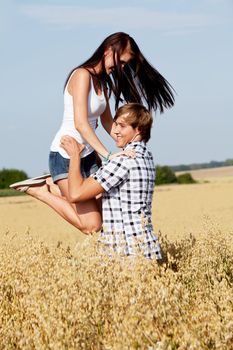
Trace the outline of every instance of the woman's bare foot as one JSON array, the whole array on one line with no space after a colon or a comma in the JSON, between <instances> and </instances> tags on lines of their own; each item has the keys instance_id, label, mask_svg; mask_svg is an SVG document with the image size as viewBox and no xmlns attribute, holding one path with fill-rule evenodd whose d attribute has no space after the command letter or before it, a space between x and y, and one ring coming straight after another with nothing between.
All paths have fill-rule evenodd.
<instances>
[{"instance_id":1,"label":"woman's bare foot","mask_svg":"<svg viewBox=\"0 0 233 350\"><path fill-rule=\"evenodd\" d=\"M58 185L54 183L51 177L50 177L46 179L46 183L48 186L48 188L49 192L57 196L60 196L61 198L62 195Z\"/></svg>"},{"instance_id":2,"label":"woman's bare foot","mask_svg":"<svg viewBox=\"0 0 233 350\"><path fill-rule=\"evenodd\" d=\"M35 198L38 199L42 200L43 197L49 193L49 189L47 183L46 184L39 186L29 186L27 190L25 192L29 195L30 195Z\"/></svg>"}]
</instances>

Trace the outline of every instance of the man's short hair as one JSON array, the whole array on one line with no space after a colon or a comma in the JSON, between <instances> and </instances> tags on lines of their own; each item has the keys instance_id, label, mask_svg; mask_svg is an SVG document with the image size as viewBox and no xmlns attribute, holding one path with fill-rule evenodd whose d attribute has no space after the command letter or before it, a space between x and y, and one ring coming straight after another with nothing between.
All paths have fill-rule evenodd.
<instances>
[{"instance_id":1,"label":"man's short hair","mask_svg":"<svg viewBox=\"0 0 233 350\"><path fill-rule=\"evenodd\" d=\"M151 113L148 111L146 107L138 103L128 103L118 109L114 118L114 122L115 121L121 116L125 114L125 118L126 122L134 128L138 128L140 132L141 137L143 141L147 142L150 138L151 134L151 129L153 121Z\"/></svg>"}]
</instances>

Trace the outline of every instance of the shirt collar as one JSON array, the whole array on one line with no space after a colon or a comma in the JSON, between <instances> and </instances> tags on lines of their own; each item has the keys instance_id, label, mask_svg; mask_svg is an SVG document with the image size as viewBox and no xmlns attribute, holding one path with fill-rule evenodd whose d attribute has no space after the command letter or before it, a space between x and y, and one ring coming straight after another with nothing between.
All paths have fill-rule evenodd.
<instances>
[{"instance_id":1,"label":"shirt collar","mask_svg":"<svg viewBox=\"0 0 233 350\"><path fill-rule=\"evenodd\" d=\"M125 150L131 147L134 147L139 146L143 147L145 146L145 142L143 141L133 141L129 142L124 148L123 146L123 150Z\"/></svg>"}]
</instances>

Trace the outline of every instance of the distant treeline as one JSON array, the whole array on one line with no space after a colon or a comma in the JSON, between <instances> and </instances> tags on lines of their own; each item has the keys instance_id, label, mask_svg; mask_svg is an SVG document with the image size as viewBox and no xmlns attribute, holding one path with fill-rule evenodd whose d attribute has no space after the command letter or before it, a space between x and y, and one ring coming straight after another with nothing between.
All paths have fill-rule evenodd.
<instances>
[{"instance_id":1,"label":"distant treeline","mask_svg":"<svg viewBox=\"0 0 233 350\"><path fill-rule=\"evenodd\" d=\"M228 159L224 161L211 161L207 163L195 163L187 165L181 164L182 165L168 166L174 171L184 171L202 169L209 168L213 168L227 166L233 166L233 159Z\"/></svg>"},{"instance_id":2,"label":"distant treeline","mask_svg":"<svg viewBox=\"0 0 233 350\"><path fill-rule=\"evenodd\" d=\"M27 179L28 177L27 173L22 170L14 169L8 169L2 168L4 169L0 169L0 189L8 189L10 184Z\"/></svg>"}]
</instances>

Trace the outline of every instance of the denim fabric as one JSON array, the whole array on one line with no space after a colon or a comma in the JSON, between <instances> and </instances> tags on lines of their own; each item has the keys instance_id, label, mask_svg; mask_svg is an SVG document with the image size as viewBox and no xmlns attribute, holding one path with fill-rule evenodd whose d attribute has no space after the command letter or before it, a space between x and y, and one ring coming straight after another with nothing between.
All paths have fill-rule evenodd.
<instances>
[{"instance_id":1,"label":"denim fabric","mask_svg":"<svg viewBox=\"0 0 233 350\"><path fill-rule=\"evenodd\" d=\"M49 168L51 176L52 176L53 182L55 182L59 180L68 178L69 164L70 160L65 158L61 156L59 152L53 152L51 151L49 155ZM92 152L92 153L83 158L81 158L81 173L84 178L86 178L97 171L98 170L98 166L96 162L96 156L95 152Z\"/></svg>"}]
</instances>

